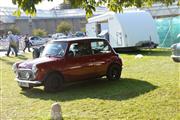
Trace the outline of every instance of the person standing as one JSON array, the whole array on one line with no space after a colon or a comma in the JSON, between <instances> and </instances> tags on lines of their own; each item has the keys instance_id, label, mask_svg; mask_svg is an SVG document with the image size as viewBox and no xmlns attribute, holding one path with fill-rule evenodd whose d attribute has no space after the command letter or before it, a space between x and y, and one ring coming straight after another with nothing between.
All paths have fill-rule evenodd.
<instances>
[{"instance_id":1,"label":"person standing","mask_svg":"<svg viewBox=\"0 0 180 120\"><path fill-rule=\"evenodd\" d=\"M25 46L23 50L24 53L27 47L28 49L28 51L31 52L30 49L30 42L28 38L28 34L26 34L24 38Z\"/></svg>"},{"instance_id":2,"label":"person standing","mask_svg":"<svg viewBox=\"0 0 180 120\"><path fill-rule=\"evenodd\" d=\"M11 31L8 31L8 35L7 40L9 41L9 45L8 50L6 55L9 56L9 54L12 48L14 50L15 54L15 56L18 56L17 51L18 53L16 41L14 36Z\"/></svg>"},{"instance_id":3,"label":"person standing","mask_svg":"<svg viewBox=\"0 0 180 120\"><path fill-rule=\"evenodd\" d=\"M19 51L19 45L20 37L17 35L15 35L15 37L17 48L18 53Z\"/></svg>"}]
</instances>

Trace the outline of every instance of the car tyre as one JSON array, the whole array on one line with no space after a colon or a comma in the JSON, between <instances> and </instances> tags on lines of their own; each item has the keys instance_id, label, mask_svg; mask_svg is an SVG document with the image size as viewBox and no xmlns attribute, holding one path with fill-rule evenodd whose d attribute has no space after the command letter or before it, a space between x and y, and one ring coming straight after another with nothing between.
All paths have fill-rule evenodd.
<instances>
[{"instance_id":1,"label":"car tyre","mask_svg":"<svg viewBox=\"0 0 180 120\"><path fill-rule=\"evenodd\" d=\"M173 58L173 61L176 62L180 62L180 58Z\"/></svg>"},{"instance_id":2,"label":"car tyre","mask_svg":"<svg viewBox=\"0 0 180 120\"><path fill-rule=\"evenodd\" d=\"M47 92L56 92L60 90L62 90L63 79L62 78L58 73L52 73L48 75L44 83L44 90Z\"/></svg>"},{"instance_id":3,"label":"car tyre","mask_svg":"<svg viewBox=\"0 0 180 120\"><path fill-rule=\"evenodd\" d=\"M118 80L120 79L121 75L122 67L117 64L115 64L111 65L108 69L107 74L107 79L111 81Z\"/></svg>"}]
</instances>

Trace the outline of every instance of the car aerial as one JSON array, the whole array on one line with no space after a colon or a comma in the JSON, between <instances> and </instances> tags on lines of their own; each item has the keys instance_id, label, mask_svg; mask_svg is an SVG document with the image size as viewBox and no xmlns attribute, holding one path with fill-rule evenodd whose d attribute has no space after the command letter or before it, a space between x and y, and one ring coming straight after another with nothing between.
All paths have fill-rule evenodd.
<instances>
[{"instance_id":1,"label":"car aerial","mask_svg":"<svg viewBox=\"0 0 180 120\"><path fill-rule=\"evenodd\" d=\"M174 44L171 46L172 52L171 58L176 62L180 62L180 43L175 43L177 44Z\"/></svg>"},{"instance_id":2,"label":"car aerial","mask_svg":"<svg viewBox=\"0 0 180 120\"><path fill-rule=\"evenodd\" d=\"M47 41L47 40L37 36L32 36L30 37L29 38L30 46L35 46L42 45L48 42Z\"/></svg>"},{"instance_id":3,"label":"car aerial","mask_svg":"<svg viewBox=\"0 0 180 120\"><path fill-rule=\"evenodd\" d=\"M55 40L51 40L45 47L41 56L38 58L21 62L13 63L13 69L16 75L16 80L19 86L24 90L29 89L36 86L44 86L44 90L48 92L58 91L58 90L62 89L63 85L70 82L75 82L77 81L103 77L106 76L108 80L117 80L120 78L122 69L122 63L121 59L117 53L112 49L107 40L100 38L93 38L85 37L83 38L72 38Z\"/></svg>"}]
</instances>

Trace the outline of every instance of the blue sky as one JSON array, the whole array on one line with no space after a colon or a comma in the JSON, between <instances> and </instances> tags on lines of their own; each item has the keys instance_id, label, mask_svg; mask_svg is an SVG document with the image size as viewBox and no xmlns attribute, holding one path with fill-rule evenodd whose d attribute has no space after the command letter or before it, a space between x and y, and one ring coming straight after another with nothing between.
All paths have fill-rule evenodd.
<instances>
[{"instance_id":1,"label":"blue sky","mask_svg":"<svg viewBox=\"0 0 180 120\"><path fill-rule=\"evenodd\" d=\"M58 4L62 3L63 0L53 0L53 2L49 2L46 0L44 0L44 1L36 6L37 9L50 9L56 6L58 6ZM0 0L0 7L17 7L17 5L13 5L12 2L12 0Z\"/></svg>"}]
</instances>

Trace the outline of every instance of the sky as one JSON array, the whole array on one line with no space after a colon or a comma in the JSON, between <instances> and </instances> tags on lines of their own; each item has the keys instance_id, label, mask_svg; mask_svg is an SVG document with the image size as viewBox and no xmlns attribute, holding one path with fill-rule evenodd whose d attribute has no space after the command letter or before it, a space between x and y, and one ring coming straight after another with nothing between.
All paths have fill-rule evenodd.
<instances>
[{"instance_id":1,"label":"sky","mask_svg":"<svg viewBox=\"0 0 180 120\"><path fill-rule=\"evenodd\" d=\"M59 6L57 5L63 2L63 0L53 0L53 2L48 2L47 0L43 0L43 2L37 5L36 6L37 9L41 9L46 10L47 8L47 10L52 8L56 6ZM0 7L15 7L16 9L17 5L13 5L12 0L0 0Z\"/></svg>"}]
</instances>

